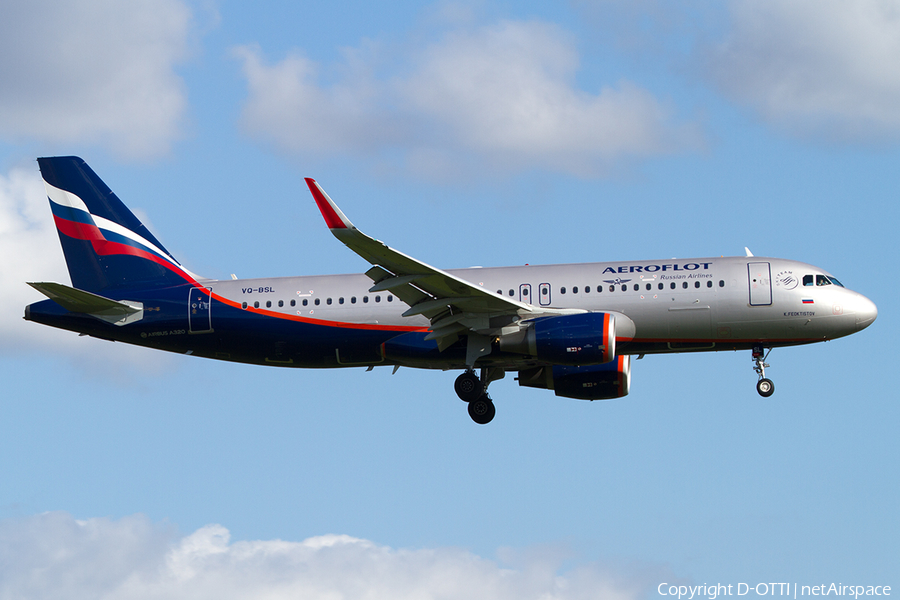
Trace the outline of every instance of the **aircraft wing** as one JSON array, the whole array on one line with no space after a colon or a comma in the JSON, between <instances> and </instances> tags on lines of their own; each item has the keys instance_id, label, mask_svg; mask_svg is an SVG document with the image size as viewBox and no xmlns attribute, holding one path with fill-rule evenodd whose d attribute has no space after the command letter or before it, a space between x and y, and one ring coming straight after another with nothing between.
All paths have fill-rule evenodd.
<instances>
[{"instance_id":1,"label":"aircraft wing","mask_svg":"<svg viewBox=\"0 0 900 600\"><path fill-rule=\"evenodd\" d=\"M411 307L402 316L423 315L431 321L431 332L426 339L436 339L441 350L456 341L461 333L473 332L486 335L523 317L537 316L534 306L505 297L408 256L365 234L355 227L314 179L306 178L307 184L331 232L349 248L374 266L365 273L375 282L369 292L387 291L392 293ZM554 311L540 309L541 314Z\"/></svg>"}]
</instances>

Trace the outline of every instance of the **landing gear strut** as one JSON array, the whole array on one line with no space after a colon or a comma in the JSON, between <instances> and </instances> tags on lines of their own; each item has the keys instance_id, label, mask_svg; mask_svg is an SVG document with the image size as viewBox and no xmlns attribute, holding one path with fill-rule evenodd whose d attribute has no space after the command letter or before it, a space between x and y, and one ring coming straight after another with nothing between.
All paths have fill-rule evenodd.
<instances>
[{"instance_id":1,"label":"landing gear strut","mask_svg":"<svg viewBox=\"0 0 900 600\"><path fill-rule=\"evenodd\" d=\"M502 378L505 374L502 369L481 368L481 378L472 370L467 370L456 379L454 386L456 392L460 399L468 403L468 414L477 424L487 424L495 417L495 407L487 392L487 388L490 382Z\"/></svg>"},{"instance_id":2,"label":"landing gear strut","mask_svg":"<svg viewBox=\"0 0 900 600\"><path fill-rule=\"evenodd\" d=\"M763 397L769 397L774 393L775 389L774 383L769 379L765 377L765 368L771 366L765 361L771 351L771 347L767 352L763 346L759 345L753 347L752 354L752 358L755 363L754 371L758 374L759 380L756 387L759 394Z\"/></svg>"}]
</instances>

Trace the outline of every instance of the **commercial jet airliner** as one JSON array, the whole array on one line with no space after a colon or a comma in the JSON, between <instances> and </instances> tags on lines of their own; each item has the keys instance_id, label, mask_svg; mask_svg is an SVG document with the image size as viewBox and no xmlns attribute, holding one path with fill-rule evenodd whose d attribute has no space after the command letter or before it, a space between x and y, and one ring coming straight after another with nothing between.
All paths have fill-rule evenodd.
<instances>
[{"instance_id":1,"label":"commercial jet airliner","mask_svg":"<svg viewBox=\"0 0 900 600\"><path fill-rule=\"evenodd\" d=\"M866 329L877 317L876 305L861 294L848 289L824 269L796 261L752 256L624 261L582 264L441 270L391 248L357 229L313 178L305 180L332 235L372 265L364 274L211 281L186 270L79 157L38 158L72 284L29 283L49 299L25 307L25 319L99 338L190 355L251 364L309 368L394 366L462 371L454 385L475 423L489 423L496 409L487 391L490 383L513 371L520 386L553 390L557 396L590 400L621 398L630 392L632 355L750 349L760 396L769 397L775 386L765 373L770 349L826 341Z\"/></svg>"}]
</instances>

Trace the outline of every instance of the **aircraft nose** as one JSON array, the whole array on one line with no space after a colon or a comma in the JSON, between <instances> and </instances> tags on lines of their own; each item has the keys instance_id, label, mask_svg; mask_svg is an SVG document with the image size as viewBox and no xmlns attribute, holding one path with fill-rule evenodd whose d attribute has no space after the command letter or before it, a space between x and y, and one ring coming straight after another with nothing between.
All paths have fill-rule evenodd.
<instances>
[{"instance_id":1,"label":"aircraft nose","mask_svg":"<svg viewBox=\"0 0 900 600\"><path fill-rule=\"evenodd\" d=\"M861 330L872 324L877 317L877 313L878 313L876 305L869 299L861 296L856 311L856 322L857 330Z\"/></svg>"}]
</instances>

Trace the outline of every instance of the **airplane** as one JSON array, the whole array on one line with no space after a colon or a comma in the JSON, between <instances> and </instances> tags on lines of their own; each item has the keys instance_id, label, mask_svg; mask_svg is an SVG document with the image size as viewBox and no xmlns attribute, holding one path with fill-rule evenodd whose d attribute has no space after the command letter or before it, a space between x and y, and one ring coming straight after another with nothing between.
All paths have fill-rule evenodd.
<instances>
[{"instance_id":1,"label":"airplane","mask_svg":"<svg viewBox=\"0 0 900 600\"><path fill-rule=\"evenodd\" d=\"M305 180L331 234L372 266L365 273L238 280L212 280L195 275L178 262L81 158L69 156L37 159L73 285L44 282L28 284L49 298L26 306L24 319L98 338L211 359L285 367L320 368L392 366L462 371L453 385L475 423L488 424L497 413L487 387L512 370L520 386L552 390L559 397L592 400L626 397L631 387L631 357L666 353L750 350L760 396L771 397L775 385L765 374L771 349L827 341L861 331L878 317L875 304L819 267L791 260L752 256L699 258L441 270L387 246L357 229L314 179Z\"/></svg>"}]
</instances>

